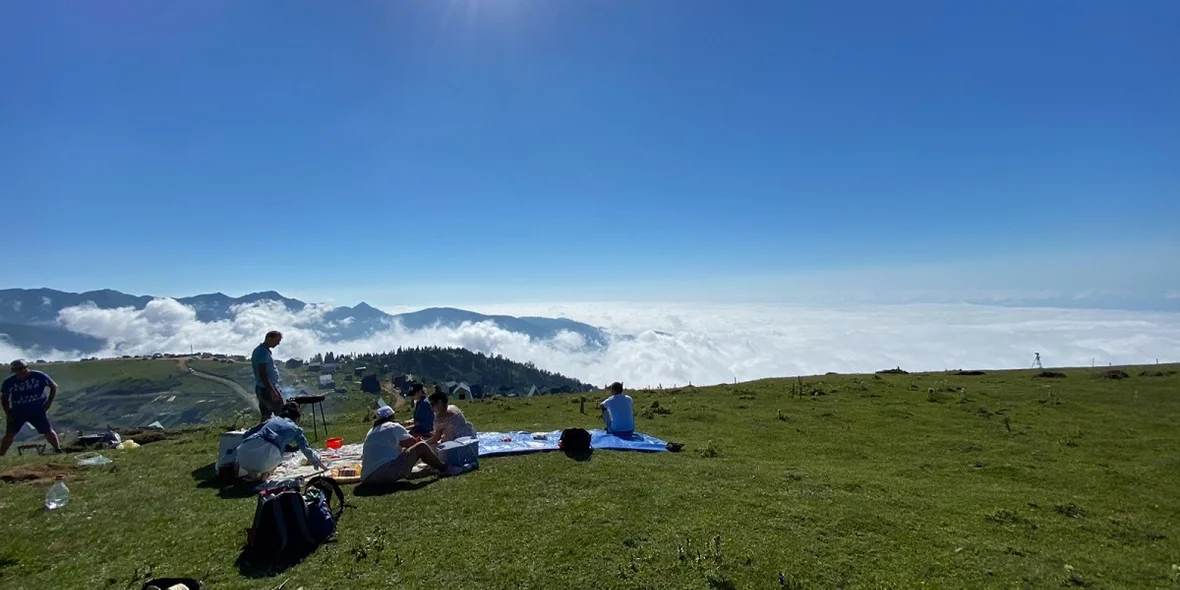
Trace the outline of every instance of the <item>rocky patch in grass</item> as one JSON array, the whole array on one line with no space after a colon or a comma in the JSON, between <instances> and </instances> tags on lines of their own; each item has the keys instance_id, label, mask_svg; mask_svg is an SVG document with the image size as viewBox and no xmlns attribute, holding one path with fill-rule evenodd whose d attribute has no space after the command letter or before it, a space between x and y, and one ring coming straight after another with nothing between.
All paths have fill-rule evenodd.
<instances>
[{"instance_id":1,"label":"rocky patch in grass","mask_svg":"<svg viewBox=\"0 0 1180 590\"><path fill-rule=\"evenodd\" d=\"M1064 378L1067 376L1063 373L1050 371L1042 371L1034 375L1035 378Z\"/></svg>"},{"instance_id":2,"label":"rocky patch in grass","mask_svg":"<svg viewBox=\"0 0 1180 590\"><path fill-rule=\"evenodd\" d=\"M1113 369L1100 372L1097 376L1100 378L1117 380L1126 379L1131 376L1123 370Z\"/></svg>"},{"instance_id":3,"label":"rocky patch in grass","mask_svg":"<svg viewBox=\"0 0 1180 590\"><path fill-rule=\"evenodd\" d=\"M1176 371L1146 370L1139 373L1140 376L1147 377L1163 377L1170 376L1176 374Z\"/></svg>"},{"instance_id":4,"label":"rocky patch in grass","mask_svg":"<svg viewBox=\"0 0 1180 590\"><path fill-rule=\"evenodd\" d=\"M0 473L0 482L8 484L49 485L53 483L58 475L66 476L74 480L73 474L77 471L77 467L72 465L59 463L40 463L16 466Z\"/></svg>"}]
</instances>

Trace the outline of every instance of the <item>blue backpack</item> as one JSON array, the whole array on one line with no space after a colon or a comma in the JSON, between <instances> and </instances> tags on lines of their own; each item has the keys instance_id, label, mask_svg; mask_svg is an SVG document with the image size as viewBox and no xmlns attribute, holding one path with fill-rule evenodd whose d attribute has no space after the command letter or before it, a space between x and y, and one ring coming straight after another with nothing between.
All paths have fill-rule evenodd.
<instances>
[{"instance_id":1,"label":"blue backpack","mask_svg":"<svg viewBox=\"0 0 1180 590\"><path fill-rule=\"evenodd\" d=\"M309 481L302 492L296 483L286 483L260 492L252 528L247 530L247 542L245 550L251 558L266 561L310 553L335 532L336 523L343 511L344 505L343 493L334 479L327 477L316 477ZM331 505L334 496L338 508L333 512Z\"/></svg>"},{"instance_id":2,"label":"blue backpack","mask_svg":"<svg viewBox=\"0 0 1180 590\"><path fill-rule=\"evenodd\" d=\"M336 523L343 511L344 505L344 498L342 490L333 478L325 476L321 476L312 479L307 484L304 498L308 509L307 524L309 532L313 540L317 545L328 539L336 531ZM333 512L331 504L334 496L338 508Z\"/></svg>"}]
</instances>

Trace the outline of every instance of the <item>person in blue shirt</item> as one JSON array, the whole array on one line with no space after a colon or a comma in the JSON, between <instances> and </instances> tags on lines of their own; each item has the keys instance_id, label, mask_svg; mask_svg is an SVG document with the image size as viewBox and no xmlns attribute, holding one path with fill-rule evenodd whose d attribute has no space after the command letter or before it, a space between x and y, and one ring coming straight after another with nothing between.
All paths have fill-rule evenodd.
<instances>
[{"instance_id":1,"label":"person in blue shirt","mask_svg":"<svg viewBox=\"0 0 1180 590\"><path fill-rule=\"evenodd\" d=\"M270 331L266 335L263 343L259 344L253 351L251 358L252 370L255 380L255 391L262 422L266 421L283 407L284 401L280 388L278 372L273 358L272 349L276 347L281 343L283 335L278 331Z\"/></svg>"},{"instance_id":2,"label":"person in blue shirt","mask_svg":"<svg viewBox=\"0 0 1180 590\"><path fill-rule=\"evenodd\" d=\"M431 405L426 398L423 384L419 383L413 383L412 388L414 403L413 420L403 425L409 430L410 434L423 439L429 439L433 434L434 428L435 414Z\"/></svg>"},{"instance_id":3,"label":"person in blue shirt","mask_svg":"<svg viewBox=\"0 0 1180 590\"><path fill-rule=\"evenodd\" d=\"M279 414L248 430L243 436L243 440L235 452L237 463L241 471L263 479L282 462L282 454L289 443L295 443L310 463L318 469L325 469L322 461L308 443L303 431L298 425L302 413L297 403L288 402L279 409Z\"/></svg>"},{"instance_id":4,"label":"person in blue shirt","mask_svg":"<svg viewBox=\"0 0 1180 590\"><path fill-rule=\"evenodd\" d=\"M611 385L611 395L599 405L601 409L606 431L617 436L626 437L633 434L635 427L632 398L623 393L623 386L621 382L616 382Z\"/></svg>"},{"instance_id":5,"label":"person in blue shirt","mask_svg":"<svg viewBox=\"0 0 1180 590\"><path fill-rule=\"evenodd\" d=\"M43 435L56 452L61 452L58 436L51 426L48 416L48 412L57 394L58 386L48 375L40 371L29 370L25 362L19 359L12 362L10 366L12 375L0 385L0 401L6 420L6 428L0 447L0 456L4 456L7 452L21 429L26 423L31 424L39 433ZM49 390L48 397L44 391Z\"/></svg>"}]
</instances>

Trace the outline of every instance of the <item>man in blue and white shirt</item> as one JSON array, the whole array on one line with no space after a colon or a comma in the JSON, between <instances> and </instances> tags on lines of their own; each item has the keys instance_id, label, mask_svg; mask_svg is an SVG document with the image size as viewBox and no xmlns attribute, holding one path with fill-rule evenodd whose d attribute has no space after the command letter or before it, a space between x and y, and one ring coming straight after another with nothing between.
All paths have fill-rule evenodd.
<instances>
[{"instance_id":1,"label":"man in blue and white shirt","mask_svg":"<svg viewBox=\"0 0 1180 590\"><path fill-rule=\"evenodd\" d=\"M282 462L283 454L288 444L295 443L311 465L321 470L325 468L320 457L310 446L302 429L298 425L302 415L296 402L288 402L281 406L278 414L255 426L245 432L242 443L236 449L236 460L240 469L249 475L264 480Z\"/></svg>"},{"instance_id":2,"label":"man in blue and white shirt","mask_svg":"<svg viewBox=\"0 0 1180 590\"><path fill-rule=\"evenodd\" d=\"M25 362L19 359L14 361L10 365L12 376L6 379L0 387L0 401L6 420L6 429L0 447L0 456L5 455L23 426L27 423L32 425L39 433L43 435L56 452L61 452L58 436L52 427L48 418L48 412L57 394L58 386L48 375L40 371L29 370ZM46 396L46 389L50 390Z\"/></svg>"}]
</instances>

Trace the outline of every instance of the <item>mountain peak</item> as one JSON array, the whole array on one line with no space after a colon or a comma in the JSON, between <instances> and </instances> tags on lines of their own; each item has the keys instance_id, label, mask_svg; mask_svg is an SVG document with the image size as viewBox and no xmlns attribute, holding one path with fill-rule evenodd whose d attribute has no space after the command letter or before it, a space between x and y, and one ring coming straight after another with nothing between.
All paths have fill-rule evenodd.
<instances>
[{"instance_id":1,"label":"mountain peak","mask_svg":"<svg viewBox=\"0 0 1180 590\"><path fill-rule=\"evenodd\" d=\"M200 294L184 298L181 300L213 299L229 299L229 297L223 293L219 292L211 293Z\"/></svg>"},{"instance_id":2,"label":"mountain peak","mask_svg":"<svg viewBox=\"0 0 1180 590\"><path fill-rule=\"evenodd\" d=\"M284 300L288 299L272 289L271 291L256 292L245 295L239 298L242 300Z\"/></svg>"}]
</instances>

